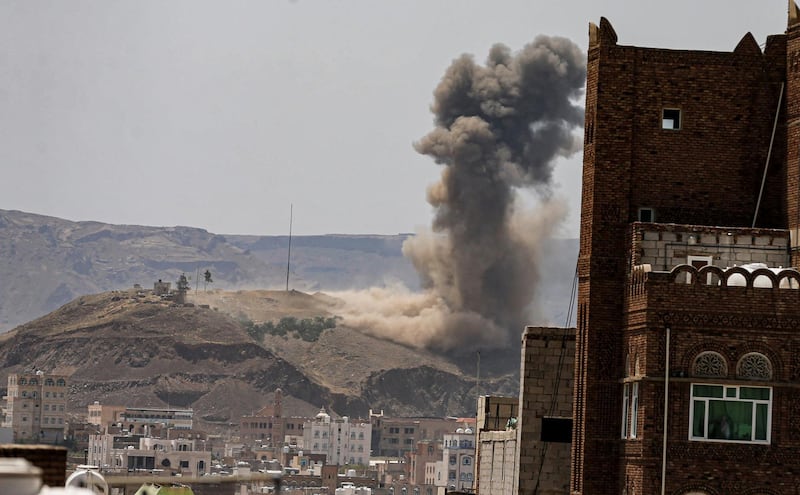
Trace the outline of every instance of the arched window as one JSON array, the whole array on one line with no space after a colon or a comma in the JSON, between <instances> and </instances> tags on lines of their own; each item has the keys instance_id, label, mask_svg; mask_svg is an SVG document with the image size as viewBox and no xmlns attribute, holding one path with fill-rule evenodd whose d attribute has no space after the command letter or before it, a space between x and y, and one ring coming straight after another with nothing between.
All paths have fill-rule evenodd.
<instances>
[{"instance_id":1,"label":"arched window","mask_svg":"<svg viewBox=\"0 0 800 495\"><path fill-rule=\"evenodd\" d=\"M18 380L19 385L25 385L27 382L25 378L19 378L19 382Z\"/></svg>"},{"instance_id":2,"label":"arched window","mask_svg":"<svg viewBox=\"0 0 800 495\"><path fill-rule=\"evenodd\" d=\"M46 386L54 386L55 383L53 379L51 378L46 378L44 384Z\"/></svg>"},{"instance_id":3,"label":"arched window","mask_svg":"<svg viewBox=\"0 0 800 495\"><path fill-rule=\"evenodd\" d=\"M66 384L64 379L58 379L57 381L57 385L60 386L65 386Z\"/></svg>"},{"instance_id":4,"label":"arched window","mask_svg":"<svg viewBox=\"0 0 800 495\"><path fill-rule=\"evenodd\" d=\"M700 377L726 377L728 374L728 367L725 358L719 353L712 351L706 351L697 355L694 361L692 369L692 375Z\"/></svg>"},{"instance_id":5,"label":"arched window","mask_svg":"<svg viewBox=\"0 0 800 495\"><path fill-rule=\"evenodd\" d=\"M31 378L29 382L30 385L38 385L38 379L34 378Z\"/></svg>"},{"instance_id":6,"label":"arched window","mask_svg":"<svg viewBox=\"0 0 800 495\"><path fill-rule=\"evenodd\" d=\"M771 380L773 372L771 363L767 357L760 353L753 352L743 355L737 365L736 373L738 378L754 380Z\"/></svg>"}]
</instances>

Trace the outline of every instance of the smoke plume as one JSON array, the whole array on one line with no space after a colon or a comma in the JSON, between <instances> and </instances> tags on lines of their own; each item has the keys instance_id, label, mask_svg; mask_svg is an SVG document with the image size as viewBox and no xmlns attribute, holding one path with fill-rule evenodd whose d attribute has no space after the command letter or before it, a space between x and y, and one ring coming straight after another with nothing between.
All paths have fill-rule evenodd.
<instances>
[{"instance_id":1,"label":"smoke plume","mask_svg":"<svg viewBox=\"0 0 800 495\"><path fill-rule=\"evenodd\" d=\"M428 189L427 198L435 211L432 229L407 240L402 249L420 275L425 292L419 295L382 290L345 296L354 311L344 314L347 324L412 345L442 350L504 347L519 336L524 325L531 323L537 276L537 246L563 218L565 207L550 197L551 174L555 158L572 155L581 144L572 131L583 122L583 109L574 103L580 97L585 80L585 62L581 50L568 39L540 36L516 54L500 43L492 48L485 65L477 64L470 55L462 55L451 64L434 93L435 128L415 144L415 149L444 167L439 181ZM517 204L517 189L529 187L539 194L543 206L533 212L521 212Z\"/></svg>"}]
</instances>

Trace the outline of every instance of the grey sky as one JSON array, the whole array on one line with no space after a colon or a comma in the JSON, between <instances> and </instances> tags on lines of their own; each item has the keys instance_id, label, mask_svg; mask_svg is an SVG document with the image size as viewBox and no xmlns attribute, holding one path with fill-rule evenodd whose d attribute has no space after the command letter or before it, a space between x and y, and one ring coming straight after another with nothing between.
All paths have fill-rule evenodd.
<instances>
[{"instance_id":1,"label":"grey sky","mask_svg":"<svg viewBox=\"0 0 800 495\"><path fill-rule=\"evenodd\" d=\"M471 53L482 63L496 41L517 50L540 34L568 37L586 50L589 23L605 15L616 29L621 44L730 51L749 30L762 45L767 35L785 31L787 1L551 1L543 0L453 1L297 0L223 1L0 0L0 209L14 209L72 219L148 225L191 225L219 233L286 234L290 203L294 204L294 230L297 234L410 232L431 222L431 209L424 199L427 186L437 180L441 169L430 158L417 154L411 145L432 129L431 94L450 62L462 53ZM577 237L580 187L580 155L561 162L555 171L556 193L570 199L570 215L560 235Z\"/></svg>"}]
</instances>

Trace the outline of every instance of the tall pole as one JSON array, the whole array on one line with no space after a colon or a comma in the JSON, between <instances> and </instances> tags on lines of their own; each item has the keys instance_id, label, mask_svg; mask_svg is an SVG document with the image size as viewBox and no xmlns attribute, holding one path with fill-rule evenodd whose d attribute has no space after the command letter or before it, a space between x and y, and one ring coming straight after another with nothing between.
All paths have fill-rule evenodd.
<instances>
[{"instance_id":1,"label":"tall pole","mask_svg":"<svg viewBox=\"0 0 800 495\"><path fill-rule=\"evenodd\" d=\"M286 286L287 293L289 289L290 264L291 258L291 249L292 231L293 209L293 204L290 204L290 220L289 231L288 248L287 263Z\"/></svg>"},{"instance_id":2,"label":"tall pole","mask_svg":"<svg viewBox=\"0 0 800 495\"><path fill-rule=\"evenodd\" d=\"M480 351L477 351L477 366L476 381L477 395L479 396L481 395L480 390L480 360L481 354L480 356Z\"/></svg>"},{"instance_id":3,"label":"tall pole","mask_svg":"<svg viewBox=\"0 0 800 495\"><path fill-rule=\"evenodd\" d=\"M665 495L666 471L667 466L666 461L667 455L668 433L668 410L669 402L668 398L669 390L669 380L670 374L669 370L670 364L670 334L671 330L670 326L666 326L665 359L665 372L663 420L662 456L661 488L660 495Z\"/></svg>"}]
</instances>

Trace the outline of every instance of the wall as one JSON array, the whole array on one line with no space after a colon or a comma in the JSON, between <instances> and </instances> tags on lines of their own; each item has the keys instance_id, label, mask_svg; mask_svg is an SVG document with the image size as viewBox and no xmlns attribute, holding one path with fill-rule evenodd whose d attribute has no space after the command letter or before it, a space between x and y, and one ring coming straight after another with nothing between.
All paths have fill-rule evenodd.
<instances>
[{"instance_id":1,"label":"wall","mask_svg":"<svg viewBox=\"0 0 800 495\"><path fill-rule=\"evenodd\" d=\"M712 227L670 224L655 224L633 223L632 265L650 264L653 270L667 271L680 264L686 264L689 256L712 256L712 264L721 268L726 268L749 263L764 263L770 267L787 267L790 263L790 257L788 253L789 238L787 230Z\"/></svg>"},{"instance_id":2,"label":"wall","mask_svg":"<svg viewBox=\"0 0 800 495\"><path fill-rule=\"evenodd\" d=\"M477 490L482 495L505 495L513 493L514 482L517 474L516 463L517 431L512 429L507 431L485 431L479 433L478 449L479 455L477 470L478 485Z\"/></svg>"},{"instance_id":3,"label":"wall","mask_svg":"<svg viewBox=\"0 0 800 495\"><path fill-rule=\"evenodd\" d=\"M512 493L536 493L540 495L569 494L570 464L570 443L541 442L543 416L572 417L573 377L575 350L575 329L527 327L522 335L522 349L520 395L520 417L517 424L517 451L518 477L515 481Z\"/></svg>"}]
</instances>

